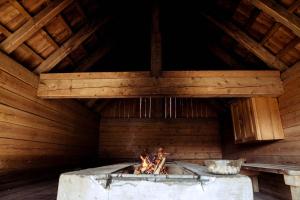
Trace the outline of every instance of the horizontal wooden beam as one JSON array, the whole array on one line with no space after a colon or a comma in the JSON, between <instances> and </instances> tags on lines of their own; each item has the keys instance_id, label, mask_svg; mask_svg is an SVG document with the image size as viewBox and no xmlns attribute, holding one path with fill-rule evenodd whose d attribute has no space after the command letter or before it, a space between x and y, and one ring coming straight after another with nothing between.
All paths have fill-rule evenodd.
<instances>
[{"instance_id":1,"label":"horizontal wooden beam","mask_svg":"<svg viewBox=\"0 0 300 200\"><path fill-rule=\"evenodd\" d=\"M209 16L205 16L208 20L224 31L224 32L230 36L245 48L259 58L271 68L276 69L283 71L287 69L287 66L280 60L273 55L266 49L260 44L251 38L245 33L239 29L231 23L218 21L213 18Z\"/></svg>"},{"instance_id":2,"label":"horizontal wooden beam","mask_svg":"<svg viewBox=\"0 0 300 200\"><path fill-rule=\"evenodd\" d=\"M299 37L300 37L300 18L295 15L294 14L289 12L288 10L281 6L279 4L272 0L248 0L250 3L256 7L272 17L278 22L282 24L290 29Z\"/></svg>"},{"instance_id":3,"label":"horizontal wooden beam","mask_svg":"<svg viewBox=\"0 0 300 200\"><path fill-rule=\"evenodd\" d=\"M27 21L24 25L8 37L1 43L1 49L5 51L6 53L10 53L12 52L24 42L28 39L54 18L57 15L74 1L72 0L56 0L52 2L47 7L38 14L31 19Z\"/></svg>"},{"instance_id":4,"label":"horizontal wooden beam","mask_svg":"<svg viewBox=\"0 0 300 200\"><path fill-rule=\"evenodd\" d=\"M170 71L163 72L159 78L151 77L149 72L106 72L84 73L59 73L41 74L38 90L38 96L44 98L128 98L156 96L191 97L241 97L264 96L271 96L276 97L283 93L283 89L279 71Z\"/></svg>"}]
</instances>

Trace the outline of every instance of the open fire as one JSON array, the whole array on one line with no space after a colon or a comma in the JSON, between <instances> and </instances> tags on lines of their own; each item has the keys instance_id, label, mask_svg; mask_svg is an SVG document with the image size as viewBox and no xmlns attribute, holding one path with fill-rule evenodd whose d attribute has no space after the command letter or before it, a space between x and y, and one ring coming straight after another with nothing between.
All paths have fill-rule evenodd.
<instances>
[{"instance_id":1,"label":"open fire","mask_svg":"<svg viewBox=\"0 0 300 200\"><path fill-rule=\"evenodd\" d=\"M141 163L138 167L135 168L134 174L167 174L167 169L165 165L166 161L166 157L167 153L165 153L163 148L159 148L157 152L153 155L147 154L149 153L142 153L144 154L140 155Z\"/></svg>"}]
</instances>

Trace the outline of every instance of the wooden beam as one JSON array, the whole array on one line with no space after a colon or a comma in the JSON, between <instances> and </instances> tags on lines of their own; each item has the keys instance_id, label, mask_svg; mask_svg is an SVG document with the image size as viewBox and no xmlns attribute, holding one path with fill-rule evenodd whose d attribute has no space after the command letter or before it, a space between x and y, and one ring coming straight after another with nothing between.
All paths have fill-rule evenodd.
<instances>
[{"instance_id":1,"label":"wooden beam","mask_svg":"<svg viewBox=\"0 0 300 200\"><path fill-rule=\"evenodd\" d=\"M38 96L44 98L130 98L156 96L191 97L240 97L263 96L269 96L276 97L283 93L283 89L279 71L178 71L163 72L159 78L149 76L148 72L106 72L84 73L59 73L41 74L38 90Z\"/></svg>"},{"instance_id":2,"label":"wooden beam","mask_svg":"<svg viewBox=\"0 0 300 200\"><path fill-rule=\"evenodd\" d=\"M160 12L157 2L154 6L152 16L152 22L151 41L151 75L155 77L157 77L160 75L162 66L162 46L161 48L162 43L161 38L160 25L159 20L160 22Z\"/></svg>"},{"instance_id":3,"label":"wooden beam","mask_svg":"<svg viewBox=\"0 0 300 200\"><path fill-rule=\"evenodd\" d=\"M276 3L275 1L271 0L248 0L250 3L256 7L272 17L278 22L282 24L290 29L299 37L300 37L300 18L295 15L294 14L289 12L283 7Z\"/></svg>"},{"instance_id":4,"label":"wooden beam","mask_svg":"<svg viewBox=\"0 0 300 200\"><path fill-rule=\"evenodd\" d=\"M108 17L100 22L93 24L89 24L85 26L68 40L58 49L53 53L42 63L34 70L34 72L39 74L41 73L48 72L53 68L61 61L80 45L88 38L100 27L106 23L109 19Z\"/></svg>"},{"instance_id":5,"label":"wooden beam","mask_svg":"<svg viewBox=\"0 0 300 200\"><path fill-rule=\"evenodd\" d=\"M16 0L9 0L10 4L14 7L21 13L25 16L27 20L32 20L32 18L31 16L25 8ZM39 31L51 44L55 49L59 48L59 46L50 35L46 31L41 28ZM59 13L56 17L56 18L60 18L62 22L65 26L66 30L71 33L72 33L72 31L68 24L65 21ZM73 60L68 57L67 56L66 60L68 64L74 65ZM34 66L35 69L41 62ZM49 0L46 0L46 3L49 4ZM24 42L21 46L25 44ZM34 70L33 68L32 71Z\"/></svg>"},{"instance_id":6,"label":"wooden beam","mask_svg":"<svg viewBox=\"0 0 300 200\"><path fill-rule=\"evenodd\" d=\"M43 58L41 57L27 45L25 43L18 46L20 47L16 49L16 53L19 53L23 51L28 53L37 61L35 62L30 66L28 67L32 69L34 68L34 65L37 65L43 61ZM0 25L0 31L5 37L9 37L12 33L4 27L5 26Z\"/></svg>"},{"instance_id":7,"label":"wooden beam","mask_svg":"<svg viewBox=\"0 0 300 200\"><path fill-rule=\"evenodd\" d=\"M300 43L300 38L297 37L295 38L286 46L277 53L276 57L280 58L281 57L294 48L295 48L296 45Z\"/></svg>"},{"instance_id":8,"label":"wooden beam","mask_svg":"<svg viewBox=\"0 0 300 200\"><path fill-rule=\"evenodd\" d=\"M245 33L229 22L221 22L216 20L209 16L205 16L206 18L217 26L239 43L245 48L252 53L262 60L264 62L271 68L281 70L279 71L283 71L288 68L285 64L273 55L266 49L260 44L251 38Z\"/></svg>"},{"instance_id":9,"label":"wooden beam","mask_svg":"<svg viewBox=\"0 0 300 200\"><path fill-rule=\"evenodd\" d=\"M267 33L262 40L261 43L263 46L269 39L270 38L271 38L274 33L278 31L278 30L281 26L281 24L279 23L275 23L272 27ZM296 0L287 10L287 12L292 13L300 6L300 1Z\"/></svg>"},{"instance_id":10,"label":"wooden beam","mask_svg":"<svg viewBox=\"0 0 300 200\"><path fill-rule=\"evenodd\" d=\"M38 14L31 19L27 21L24 25L3 41L0 45L0 46L6 53L10 53L13 51L38 31L49 22L57 15L74 1L72 0L56 0L52 2L47 7Z\"/></svg>"}]
</instances>

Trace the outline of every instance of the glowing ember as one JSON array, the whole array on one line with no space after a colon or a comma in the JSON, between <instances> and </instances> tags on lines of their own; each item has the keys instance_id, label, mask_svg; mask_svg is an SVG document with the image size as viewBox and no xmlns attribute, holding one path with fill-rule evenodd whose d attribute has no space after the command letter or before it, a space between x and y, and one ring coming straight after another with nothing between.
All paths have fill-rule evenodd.
<instances>
[{"instance_id":1,"label":"glowing ember","mask_svg":"<svg viewBox=\"0 0 300 200\"><path fill-rule=\"evenodd\" d=\"M153 156L148 155L150 154L144 153L144 154L140 156L141 161L141 165L136 168L134 173L137 174L167 174L167 171L165 166L166 158L167 153L164 152L163 148L159 148L155 155Z\"/></svg>"}]
</instances>

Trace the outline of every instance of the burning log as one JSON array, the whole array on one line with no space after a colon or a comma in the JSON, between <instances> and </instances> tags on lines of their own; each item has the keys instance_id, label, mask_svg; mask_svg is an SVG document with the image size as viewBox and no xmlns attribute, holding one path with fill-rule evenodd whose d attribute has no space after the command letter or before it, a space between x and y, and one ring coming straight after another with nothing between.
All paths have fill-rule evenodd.
<instances>
[{"instance_id":1,"label":"burning log","mask_svg":"<svg viewBox=\"0 0 300 200\"><path fill-rule=\"evenodd\" d=\"M167 173L165 165L166 159L166 154L163 149L164 148L159 148L157 152L154 156L151 157L149 154L141 155L140 158L142 162L141 165L136 168L134 174L165 174Z\"/></svg>"},{"instance_id":2,"label":"burning log","mask_svg":"<svg viewBox=\"0 0 300 200\"><path fill-rule=\"evenodd\" d=\"M156 170L154 170L154 174L159 174L163 171L162 170L164 167L166 159L166 157L164 157L157 166Z\"/></svg>"}]
</instances>

